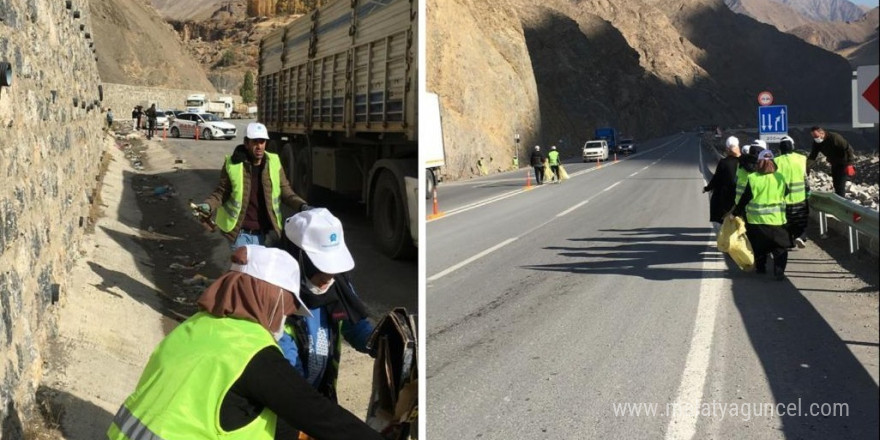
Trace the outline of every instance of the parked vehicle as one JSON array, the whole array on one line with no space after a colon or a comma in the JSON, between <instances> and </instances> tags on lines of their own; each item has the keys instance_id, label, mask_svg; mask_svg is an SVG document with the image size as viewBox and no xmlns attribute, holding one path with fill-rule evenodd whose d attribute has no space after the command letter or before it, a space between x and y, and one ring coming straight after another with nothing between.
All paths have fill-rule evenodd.
<instances>
[{"instance_id":1,"label":"parked vehicle","mask_svg":"<svg viewBox=\"0 0 880 440\"><path fill-rule=\"evenodd\" d=\"M192 94L187 97L185 104L185 111L191 113L205 113L205 105L207 101L205 94Z\"/></svg>"},{"instance_id":2,"label":"parked vehicle","mask_svg":"<svg viewBox=\"0 0 880 440\"><path fill-rule=\"evenodd\" d=\"M233 124L226 122L212 114L208 113L179 113L171 124L170 132L172 137L196 137L196 132L200 133L198 138L208 140L217 138L234 139L237 135L237 129Z\"/></svg>"},{"instance_id":3,"label":"parked vehicle","mask_svg":"<svg viewBox=\"0 0 880 440\"><path fill-rule=\"evenodd\" d=\"M222 118L230 118L233 112L234 104L233 98L228 96L222 96L215 100L210 101L205 104L205 112L210 113Z\"/></svg>"},{"instance_id":4,"label":"parked vehicle","mask_svg":"<svg viewBox=\"0 0 880 440\"><path fill-rule=\"evenodd\" d=\"M594 139L599 140L605 140L607 143L610 151L617 151L618 146L617 143L617 133L615 129L610 127L603 127L595 129L595 134Z\"/></svg>"},{"instance_id":5,"label":"parked vehicle","mask_svg":"<svg viewBox=\"0 0 880 440\"><path fill-rule=\"evenodd\" d=\"M628 155L636 152L636 146L634 143L633 139L628 138L626 139L622 139L619 144L618 151Z\"/></svg>"},{"instance_id":6,"label":"parked vehicle","mask_svg":"<svg viewBox=\"0 0 880 440\"><path fill-rule=\"evenodd\" d=\"M420 109L421 127L420 140L420 147L423 152L426 170L425 195L427 199L431 199L434 188L439 181L439 172L441 167L445 165L445 155L441 113L439 98L436 94L428 92L422 96L423 109Z\"/></svg>"},{"instance_id":7,"label":"parked vehicle","mask_svg":"<svg viewBox=\"0 0 880 440\"><path fill-rule=\"evenodd\" d=\"M289 178L296 192L312 202L322 190L362 199L371 218L377 245L385 253L394 258L414 256L417 237L418 177L418 26L417 1L387 0L372 3L334 1L266 35L260 43L258 85L258 119L267 126L271 140L268 149L279 153Z\"/></svg>"},{"instance_id":8,"label":"parked vehicle","mask_svg":"<svg viewBox=\"0 0 880 440\"><path fill-rule=\"evenodd\" d=\"M606 140L592 140L585 143L582 150L582 157L584 162L592 160L607 160L609 156L609 146Z\"/></svg>"}]
</instances>

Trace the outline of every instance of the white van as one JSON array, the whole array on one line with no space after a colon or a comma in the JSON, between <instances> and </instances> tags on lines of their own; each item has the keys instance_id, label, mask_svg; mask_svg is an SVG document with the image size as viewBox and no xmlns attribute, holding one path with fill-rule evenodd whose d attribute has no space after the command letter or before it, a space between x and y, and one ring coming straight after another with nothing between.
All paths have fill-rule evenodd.
<instances>
[{"instance_id":1,"label":"white van","mask_svg":"<svg viewBox=\"0 0 880 440\"><path fill-rule=\"evenodd\" d=\"M608 159L609 155L609 150L607 142L604 140L592 140L586 142L583 147L582 153L583 161L586 162L590 160L600 160L604 161Z\"/></svg>"}]
</instances>

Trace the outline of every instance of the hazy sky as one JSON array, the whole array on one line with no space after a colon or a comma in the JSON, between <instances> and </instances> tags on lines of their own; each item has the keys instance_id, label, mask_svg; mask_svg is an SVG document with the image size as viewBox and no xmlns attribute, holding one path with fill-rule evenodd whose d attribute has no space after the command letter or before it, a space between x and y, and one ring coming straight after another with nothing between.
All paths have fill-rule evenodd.
<instances>
[{"instance_id":1,"label":"hazy sky","mask_svg":"<svg viewBox=\"0 0 880 440\"><path fill-rule=\"evenodd\" d=\"M878 6L878 1L880 1L880 0L849 0L852 2L856 4L867 6L872 8Z\"/></svg>"}]
</instances>

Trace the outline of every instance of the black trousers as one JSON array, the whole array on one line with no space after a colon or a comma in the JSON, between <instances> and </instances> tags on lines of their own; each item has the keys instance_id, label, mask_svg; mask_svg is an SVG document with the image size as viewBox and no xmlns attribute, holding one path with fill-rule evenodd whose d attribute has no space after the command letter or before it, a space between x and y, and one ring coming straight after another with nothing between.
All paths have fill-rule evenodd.
<instances>
[{"instance_id":1,"label":"black trousers","mask_svg":"<svg viewBox=\"0 0 880 440\"><path fill-rule=\"evenodd\" d=\"M559 180L559 165L550 165L550 167L557 181Z\"/></svg>"},{"instance_id":2,"label":"black trousers","mask_svg":"<svg viewBox=\"0 0 880 440\"><path fill-rule=\"evenodd\" d=\"M755 259L755 268L758 273L766 272L767 257L770 253L773 257L774 274L783 274L787 265L788 249L791 245L790 239L787 230L782 226L746 224L747 236L751 244Z\"/></svg>"},{"instance_id":3,"label":"black trousers","mask_svg":"<svg viewBox=\"0 0 880 440\"><path fill-rule=\"evenodd\" d=\"M832 181L835 194L845 198L846 181L848 180L848 176L846 174L846 165L832 164L831 167L832 177Z\"/></svg>"},{"instance_id":4,"label":"black trousers","mask_svg":"<svg viewBox=\"0 0 880 440\"><path fill-rule=\"evenodd\" d=\"M786 228L788 230L790 239L793 240L798 237L802 237L808 225L809 213L809 207L806 201L801 203L786 205L786 217L787 221Z\"/></svg>"},{"instance_id":5,"label":"black trousers","mask_svg":"<svg viewBox=\"0 0 880 440\"><path fill-rule=\"evenodd\" d=\"M544 178L544 169L543 165L541 166L535 166L533 167L535 172L536 183L540 186L543 182Z\"/></svg>"}]
</instances>

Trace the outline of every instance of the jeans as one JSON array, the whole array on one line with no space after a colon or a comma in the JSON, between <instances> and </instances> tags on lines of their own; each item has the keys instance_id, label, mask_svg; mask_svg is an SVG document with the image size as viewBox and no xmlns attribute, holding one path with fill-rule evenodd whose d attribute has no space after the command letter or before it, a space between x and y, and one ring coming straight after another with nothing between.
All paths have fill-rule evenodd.
<instances>
[{"instance_id":1,"label":"jeans","mask_svg":"<svg viewBox=\"0 0 880 440\"><path fill-rule=\"evenodd\" d=\"M237 248L244 245L264 245L266 241L266 234L252 234L242 231L240 231L234 243L230 244L230 248L233 252Z\"/></svg>"}]
</instances>

